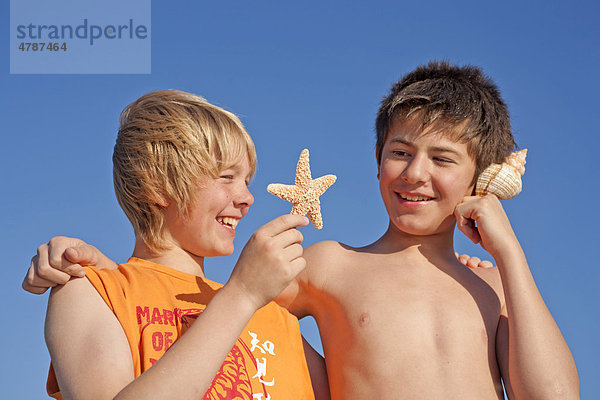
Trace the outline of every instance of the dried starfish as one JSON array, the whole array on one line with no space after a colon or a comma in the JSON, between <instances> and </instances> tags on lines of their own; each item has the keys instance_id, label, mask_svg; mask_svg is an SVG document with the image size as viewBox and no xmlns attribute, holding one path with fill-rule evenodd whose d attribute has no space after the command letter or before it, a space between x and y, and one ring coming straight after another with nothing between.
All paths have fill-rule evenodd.
<instances>
[{"instance_id":1,"label":"dried starfish","mask_svg":"<svg viewBox=\"0 0 600 400\"><path fill-rule=\"evenodd\" d=\"M317 229L321 229L323 225L320 207L320 202L319 198L338 178L334 175L328 175L312 180L309 161L309 153L308 149L304 149L301 153L297 164L295 180L295 185L275 184L269 184L267 188L268 192L276 196L293 204L291 214L303 215L307 215L309 219Z\"/></svg>"}]
</instances>

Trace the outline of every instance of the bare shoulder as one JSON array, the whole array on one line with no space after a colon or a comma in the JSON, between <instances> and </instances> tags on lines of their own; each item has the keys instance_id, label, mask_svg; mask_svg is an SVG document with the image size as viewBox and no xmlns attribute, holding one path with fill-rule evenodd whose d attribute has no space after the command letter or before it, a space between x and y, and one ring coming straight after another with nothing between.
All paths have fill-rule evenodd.
<instances>
[{"instance_id":1,"label":"bare shoulder","mask_svg":"<svg viewBox=\"0 0 600 400\"><path fill-rule=\"evenodd\" d=\"M502 283L499 271L497 267L491 268L474 268L470 270L490 287L493 289L496 294L502 305L504 305L504 294L503 290Z\"/></svg>"},{"instance_id":2,"label":"bare shoulder","mask_svg":"<svg viewBox=\"0 0 600 400\"><path fill-rule=\"evenodd\" d=\"M324 241L318 242L306 248L303 255L307 262L306 268L302 274L301 280L317 288L322 288L329 271L341 262L345 252L344 245L336 241Z\"/></svg>"},{"instance_id":3,"label":"bare shoulder","mask_svg":"<svg viewBox=\"0 0 600 400\"><path fill-rule=\"evenodd\" d=\"M306 248L304 252L304 257L307 261L307 271L310 276L324 272L330 271L332 269L336 269L340 266L346 266L354 262L361 249L352 247L336 241L327 240L316 243Z\"/></svg>"},{"instance_id":4,"label":"bare shoulder","mask_svg":"<svg viewBox=\"0 0 600 400\"><path fill-rule=\"evenodd\" d=\"M118 320L111 310L87 278L73 278L63 286L53 288L50 294L46 318L46 340L52 356L53 346L60 345L64 340L84 341L93 336L103 337L112 327L120 327Z\"/></svg>"},{"instance_id":5,"label":"bare shoulder","mask_svg":"<svg viewBox=\"0 0 600 400\"><path fill-rule=\"evenodd\" d=\"M313 262L318 264L324 261L330 261L331 259L335 259L340 255L348 251L349 247L336 241L328 240L324 241L318 242L308 247L304 251L304 256L309 262Z\"/></svg>"},{"instance_id":6,"label":"bare shoulder","mask_svg":"<svg viewBox=\"0 0 600 400\"><path fill-rule=\"evenodd\" d=\"M124 332L115 316L87 278L74 278L61 287L53 289L50 296L46 318L45 335L58 383L64 398L77 398L81 399L116 395L125 385L133 379L133 365L128 343ZM87 368L80 368L84 364Z\"/></svg>"},{"instance_id":7,"label":"bare shoulder","mask_svg":"<svg viewBox=\"0 0 600 400\"><path fill-rule=\"evenodd\" d=\"M49 300L49 307L47 317L55 317L52 313L56 310L60 312L67 312L95 305L102 304L94 300L103 301L87 278L71 278L67 283L53 288L50 293Z\"/></svg>"},{"instance_id":8,"label":"bare shoulder","mask_svg":"<svg viewBox=\"0 0 600 400\"><path fill-rule=\"evenodd\" d=\"M45 326L45 337L52 359L62 360L63 353L52 354L62 346L67 337L72 337L76 342L82 336L86 336L95 329L103 327L98 322L109 318L112 313L87 278L73 278L63 285L55 287L51 290L48 303Z\"/></svg>"},{"instance_id":9,"label":"bare shoulder","mask_svg":"<svg viewBox=\"0 0 600 400\"><path fill-rule=\"evenodd\" d=\"M319 302L323 295L327 292L326 283L340 266L348 259L347 255L349 247L335 241L321 241L310 246L304 249L303 256L306 261L306 267L297 277L282 293L276 300L277 303L298 317L301 318L307 315L314 315L319 308Z\"/></svg>"}]
</instances>

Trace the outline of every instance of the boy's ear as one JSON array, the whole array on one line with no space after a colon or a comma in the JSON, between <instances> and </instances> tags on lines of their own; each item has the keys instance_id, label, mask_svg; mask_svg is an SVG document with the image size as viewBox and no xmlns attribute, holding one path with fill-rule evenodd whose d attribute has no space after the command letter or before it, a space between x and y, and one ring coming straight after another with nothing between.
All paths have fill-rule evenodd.
<instances>
[{"instance_id":1,"label":"boy's ear","mask_svg":"<svg viewBox=\"0 0 600 400\"><path fill-rule=\"evenodd\" d=\"M470 196L475 196L476 194L476 184L479 177L479 175L475 175L472 181L471 190Z\"/></svg>"},{"instance_id":2,"label":"boy's ear","mask_svg":"<svg viewBox=\"0 0 600 400\"><path fill-rule=\"evenodd\" d=\"M166 208L169 206L170 202L168 198L168 196L162 195L157 194L154 200L156 204L164 208Z\"/></svg>"}]
</instances>

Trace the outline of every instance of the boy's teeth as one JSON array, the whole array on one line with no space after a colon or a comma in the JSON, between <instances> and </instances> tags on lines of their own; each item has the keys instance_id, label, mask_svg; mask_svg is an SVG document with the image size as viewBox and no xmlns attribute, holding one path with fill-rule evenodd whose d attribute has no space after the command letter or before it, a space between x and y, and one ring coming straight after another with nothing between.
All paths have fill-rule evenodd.
<instances>
[{"instance_id":1,"label":"boy's teeth","mask_svg":"<svg viewBox=\"0 0 600 400\"><path fill-rule=\"evenodd\" d=\"M420 196L415 196L405 195L401 194L400 196L404 199L410 201L423 201L432 199L430 197Z\"/></svg>"},{"instance_id":2,"label":"boy's teeth","mask_svg":"<svg viewBox=\"0 0 600 400\"><path fill-rule=\"evenodd\" d=\"M235 229L239 221L238 219L229 217L217 217L217 221L222 224L230 227L233 229Z\"/></svg>"}]
</instances>

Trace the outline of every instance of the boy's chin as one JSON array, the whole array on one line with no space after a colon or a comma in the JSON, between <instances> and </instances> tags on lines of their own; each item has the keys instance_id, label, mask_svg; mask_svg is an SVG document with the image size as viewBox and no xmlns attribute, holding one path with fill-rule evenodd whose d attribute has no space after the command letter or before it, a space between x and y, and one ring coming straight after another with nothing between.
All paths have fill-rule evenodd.
<instances>
[{"instance_id":1,"label":"boy's chin","mask_svg":"<svg viewBox=\"0 0 600 400\"><path fill-rule=\"evenodd\" d=\"M219 255L221 256L231 256L229 255L233 254L234 250L233 248L230 250L225 251L223 254Z\"/></svg>"},{"instance_id":2,"label":"boy's chin","mask_svg":"<svg viewBox=\"0 0 600 400\"><path fill-rule=\"evenodd\" d=\"M394 229L406 235L415 236L428 236L437 235L445 233L453 233L454 224L449 221L444 221L440 224L406 224L399 221L393 221L392 224Z\"/></svg>"},{"instance_id":3,"label":"boy's chin","mask_svg":"<svg viewBox=\"0 0 600 400\"><path fill-rule=\"evenodd\" d=\"M199 257L223 257L231 255L234 251L234 247L233 244L230 246L218 247L214 247L210 249L198 249L195 251L191 251L191 253Z\"/></svg>"},{"instance_id":4,"label":"boy's chin","mask_svg":"<svg viewBox=\"0 0 600 400\"><path fill-rule=\"evenodd\" d=\"M208 255L208 257L224 257L233 254L234 250L234 249L232 246L231 248L215 250L212 254Z\"/></svg>"}]
</instances>

